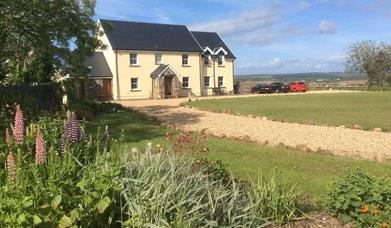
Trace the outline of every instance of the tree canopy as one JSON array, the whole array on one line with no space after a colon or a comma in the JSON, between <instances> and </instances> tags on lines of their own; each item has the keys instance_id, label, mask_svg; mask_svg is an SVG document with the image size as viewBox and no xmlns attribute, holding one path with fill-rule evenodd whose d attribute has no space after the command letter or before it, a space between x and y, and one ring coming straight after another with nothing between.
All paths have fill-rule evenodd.
<instances>
[{"instance_id":1,"label":"tree canopy","mask_svg":"<svg viewBox=\"0 0 391 228\"><path fill-rule=\"evenodd\" d=\"M368 83L368 86L376 85L380 86L384 86L386 84L391 84L391 44L384 43L382 42L378 43L374 41L362 41L354 44L348 49L347 54L347 72L358 73L364 76Z\"/></svg>"},{"instance_id":2,"label":"tree canopy","mask_svg":"<svg viewBox=\"0 0 391 228\"><path fill-rule=\"evenodd\" d=\"M83 64L85 57L92 55L95 49L101 45L100 41L97 39L98 31L96 24L92 17L95 15L95 0L0 0L0 82L5 83L46 82L53 80L58 73L69 74L75 76L87 76L88 70Z\"/></svg>"}]
</instances>

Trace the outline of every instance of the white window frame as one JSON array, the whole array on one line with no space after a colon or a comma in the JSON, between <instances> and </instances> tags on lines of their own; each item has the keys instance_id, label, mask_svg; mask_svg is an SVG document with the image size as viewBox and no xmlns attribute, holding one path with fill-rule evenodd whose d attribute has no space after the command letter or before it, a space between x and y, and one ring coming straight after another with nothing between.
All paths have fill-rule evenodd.
<instances>
[{"instance_id":1,"label":"white window frame","mask_svg":"<svg viewBox=\"0 0 391 228\"><path fill-rule=\"evenodd\" d=\"M158 65L163 64L163 58L161 53L156 53L155 56L155 64ZM158 61L158 56L160 56L160 61Z\"/></svg>"},{"instance_id":2,"label":"white window frame","mask_svg":"<svg viewBox=\"0 0 391 228\"><path fill-rule=\"evenodd\" d=\"M205 56L204 59L204 64L205 66L209 66L210 65L210 61L208 56ZM206 62L207 60L207 64Z\"/></svg>"},{"instance_id":3,"label":"white window frame","mask_svg":"<svg viewBox=\"0 0 391 228\"><path fill-rule=\"evenodd\" d=\"M224 87L224 76L218 76L218 86L219 88ZM221 80L221 85L220 82L220 78Z\"/></svg>"},{"instance_id":4,"label":"white window frame","mask_svg":"<svg viewBox=\"0 0 391 228\"><path fill-rule=\"evenodd\" d=\"M203 85L204 83L204 87L210 87L210 78L212 77L208 76L205 76L204 78ZM207 82L205 80L207 79L208 83L208 84L207 86L205 82Z\"/></svg>"},{"instance_id":5,"label":"white window frame","mask_svg":"<svg viewBox=\"0 0 391 228\"><path fill-rule=\"evenodd\" d=\"M224 56L220 55L219 54L218 61L218 66L224 66Z\"/></svg>"},{"instance_id":6,"label":"white window frame","mask_svg":"<svg viewBox=\"0 0 391 228\"><path fill-rule=\"evenodd\" d=\"M189 66L189 55L187 54L183 54L182 57L182 65L185 66Z\"/></svg>"},{"instance_id":7,"label":"white window frame","mask_svg":"<svg viewBox=\"0 0 391 228\"><path fill-rule=\"evenodd\" d=\"M129 59L130 65L135 66L133 65L138 65L138 57L137 53L130 53L129 55ZM135 62L132 61L135 60ZM135 59L134 57L135 55Z\"/></svg>"},{"instance_id":8,"label":"white window frame","mask_svg":"<svg viewBox=\"0 0 391 228\"><path fill-rule=\"evenodd\" d=\"M190 88L190 77L186 76L187 77L182 77L182 88ZM187 86L185 86L185 79L187 80L186 84L187 82Z\"/></svg>"},{"instance_id":9,"label":"white window frame","mask_svg":"<svg viewBox=\"0 0 391 228\"><path fill-rule=\"evenodd\" d=\"M139 78L137 77L131 77L130 82L130 90L132 91L139 90L140 88L139 82ZM137 87L135 88L133 88L133 81L135 78Z\"/></svg>"}]
</instances>

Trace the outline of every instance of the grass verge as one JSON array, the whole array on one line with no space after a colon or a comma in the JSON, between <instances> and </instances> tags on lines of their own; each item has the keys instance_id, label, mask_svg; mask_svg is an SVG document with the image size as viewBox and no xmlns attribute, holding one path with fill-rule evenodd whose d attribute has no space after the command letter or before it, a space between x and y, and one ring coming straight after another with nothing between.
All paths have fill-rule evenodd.
<instances>
[{"instance_id":1,"label":"grass verge","mask_svg":"<svg viewBox=\"0 0 391 228\"><path fill-rule=\"evenodd\" d=\"M186 103L198 108L215 112L222 112L227 111L249 115L258 116L265 116L270 119L295 123L313 124L322 125L328 124L334 126L344 125L347 127L354 127L354 125L358 125L364 129L372 129L377 127L387 131L391 131L391 91L385 92L369 92L342 94L317 94L294 96L271 96L231 99L203 100Z\"/></svg>"},{"instance_id":2,"label":"grass verge","mask_svg":"<svg viewBox=\"0 0 391 228\"><path fill-rule=\"evenodd\" d=\"M391 175L391 165L372 161L356 160L324 154L310 153L284 148L266 146L244 141L238 141L213 137L209 137L203 142L209 151L200 155L199 153L194 153L190 156L200 156L227 162L229 170L237 177L244 179L255 181L260 178L270 178L274 177L278 180L287 181L293 184L297 184L308 197L313 206L322 207L325 199L324 198L331 184L343 177L352 169L360 168L376 176L382 177ZM98 126L109 125L114 136L119 135L122 129L124 130L124 142L141 148L145 148L146 143L151 142L169 147L170 143L165 138L166 133L177 133L173 130L164 128L154 121L139 113L130 111L123 111L115 113L110 113L101 115L96 119L86 124L89 130L96 130Z\"/></svg>"}]
</instances>

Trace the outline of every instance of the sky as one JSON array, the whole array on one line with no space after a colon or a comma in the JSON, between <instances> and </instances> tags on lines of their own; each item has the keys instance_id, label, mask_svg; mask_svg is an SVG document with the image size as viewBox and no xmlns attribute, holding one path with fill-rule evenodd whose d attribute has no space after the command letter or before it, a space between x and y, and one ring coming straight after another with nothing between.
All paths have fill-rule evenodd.
<instances>
[{"instance_id":1,"label":"sky","mask_svg":"<svg viewBox=\"0 0 391 228\"><path fill-rule=\"evenodd\" d=\"M98 18L159 23L178 24L187 25L191 31L210 31L217 32L237 57L235 64L235 74L262 74L285 73L318 72L339 72L345 69L345 54L351 44L364 40L370 40L391 43L391 0L249 0L109 0L97 0L96 12Z\"/></svg>"}]
</instances>

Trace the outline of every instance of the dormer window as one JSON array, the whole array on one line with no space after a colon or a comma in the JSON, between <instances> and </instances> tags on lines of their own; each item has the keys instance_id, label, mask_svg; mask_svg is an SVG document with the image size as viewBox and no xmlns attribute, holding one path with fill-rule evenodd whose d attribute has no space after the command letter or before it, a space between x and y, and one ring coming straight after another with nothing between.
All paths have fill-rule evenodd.
<instances>
[{"instance_id":1,"label":"dormer window","mask_svg":"<svg viewBox=\"0 0 391 228\"><path fill-rule=\"evenodd\" d=\"M204 58L204 65L208 66L209 64L209 58L210 57L206 56Z\"/></svg>"},{"instance_id":2,"label":"dormer window","mask_svg":"<svg viewBox=\"0 0 391 228\"><path fill-rule=\"evenodd\" d=\"M218 58L218 65L220 66L224 66L224 56L220 55Z\"/></svg>"}]
</instances>

